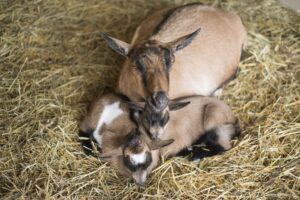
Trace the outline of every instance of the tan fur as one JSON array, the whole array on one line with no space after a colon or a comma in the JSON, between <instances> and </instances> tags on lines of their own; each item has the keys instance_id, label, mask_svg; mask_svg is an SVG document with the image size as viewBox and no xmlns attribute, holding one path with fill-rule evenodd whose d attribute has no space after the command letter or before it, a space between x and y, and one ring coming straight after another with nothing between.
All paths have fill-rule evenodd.
<instances>
[{"instance_id":1,"label":"tan fur","mask_svg":"<svg viewBox=\"0 0 300 200\"><path fill-rule=\"evenodd\" d=\"M87 115L80 124L80 130L85 132L89 130L95 130L99 117L103 111L104 107L118 101L122 110L124 113L115 118L110 124L105 124L101 129L102 141L102 145L101 154L105 154L117 150L121 150L125 142L128 138L131 131L135 128L135 124L131 121L129 115L129 111L126 104L120 98L113 94L106 94L101 97L90 104ZM152 162L148 169L149 174L153 169L157 165L159 161L159 157L158 150L152 151L149 150L148 146L146 146L146 142L150 143L150 139L145 134L143 139L144 143L137 149L126 149L125 154L126 155L134 153L138 153L146 149L152 153ZM121 174L128 177L133 177L133 173L130 172L124 165L122 156L115 156L104 160L110 163L111 166L115 169Z\"/></svg>"},{"instance_id":2,"label":"tan fur","mask_svg":"<svg viewBox=\"0 0 300 200\"><path fill-rule=\"evenodd\" d=\"M170 72L169 98L176 98L182 96L199 94L204 95L210 95L236 72L240 57L243 43L246 37L246 32L239 17L235 14L206 6L194 5L180 9L172 15L156 34L154 34L155 28L157 27L168 11L167 9L158 12L146 19L139 27L134 36L134 40L131 45L132 48L137 48L144 40L155 40L166 43L188 34L201 27L201 31L192 42L189 46L175 53L175 61ZM126 95L133 100L139 100L147 98L149 94L145 90L140 74L134 67L131 59L127 59L121 71L118 83L118 90ZM153 81L152 88L161 83ZM161 82L166 82L158 76ZM157 61L153 65L161 63Z\"/></svg>"},{"instance_id":3,"label":"tan fur","mask_svg":"<svg viewBox=\"0 0 300 200\"><path fill-rule=\"evenodd\" d=\"M94 130L96 128L98 120L105 106L113 103L119 100L121 102L120 106L122 110L126 113L128 112L127 107L126 105L122 103L118 97L112 94L106 94L99 98L94 101L89 105L87 114L80 124L80 129L85 132L86 132L90 129ZM123 117L124 119L124 115L119 117Z\"/></svg>"},{"instance_id":4,"label":"tan fur","mask_svg":"<svg viewBox=\"0 0 300 200\"><path fill-rule=\"evenodd\" d=\"M149 150L152 149L160 148L152 146L153 142L146 133L142 132L139 137L141 142L139 144L138 148L132 149L126 149L122 151L124 143L126 143L130 133L136 127L131 121L129 115L129 111L126 104L122 102L119 98L111 94L102 97L91 104L88 114L81 124L80 128L83 130L95 129L99 117L105 105L113 103L117 101L121 102L121 108L125 112L113 120L110 124L106 124L101 130L102 138L102 155L111 152L119 152L117 156L113 156L105 160L122 175L134 178L139 178L137 174L133 173L125 167L123 160L123 156L146 151L150 151L152 156L152 163L147 169L148 174L160 163L160 156L165 156L170 157L175 155L181 150L191 145L206 131L210 129L216 128L219 136L218 143L223 146L226 151L231 148L230 139L235 130L233 129L237 122L237 119L227 105L223 102L215 98L210 97L196 96L183 98L179 101L189 101L192 103L178 111L170 112L171 119L166 129L166 134L163 135L160 141L166 141L173 138L175 141L169 145L164 147L159 150Z\"/></svg>"},{"instance_id":5,"label":"tan fur","mask_svg":"<svg viewBox=\"0 0 300 200\"><path fill-rule=\"evenodd\" d=\"M195 96L188 98L184 98L184 101L190 101L191 103L187 106L178 111L170 112L170 120L166 128L165 133L161 138L161 140L172 139L176 140L172 144L161 149L160 154L166 156L172 156L177 154L181 150L189 146L194 142L207 131L216 128L218 129L218 135L227 135L223 137L219 137L219 144L223 146L227 150L231 148L230 142L232 134L235 133L235 130L227 130L231 127L234 127L237 122L237 119L234 115L230 108L223 102L215 98L209 97L203 97Z\"/></svg>"}]
</instances>

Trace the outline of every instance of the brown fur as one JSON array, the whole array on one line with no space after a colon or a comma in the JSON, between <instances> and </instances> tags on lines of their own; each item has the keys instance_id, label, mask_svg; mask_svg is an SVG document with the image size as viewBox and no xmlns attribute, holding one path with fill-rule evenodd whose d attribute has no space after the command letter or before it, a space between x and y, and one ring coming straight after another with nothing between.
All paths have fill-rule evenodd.
<instances>
[{"instance_id":1,"label":"brown fur","mask_svg":"<svg viewBox=\"0 0 300 200\"><path fill-rule=\"evenodd\" d=\"M220 133L222 133L223 126L227 126L228 125L233 127L232 131L230 136L227 141L222 140L220 144L225 150L232 148L228 144L235 133L235 127L238 122L236 118L231 110L228 105L221 101L215 98L211 97L193 96L194 97L180 98L184 101L190 101L191 103L187 106L178 111L170 112L170 120L166 128L165 133L161 138L161 140L173 139L175 140L172 144L161 149L161 155L170 156L176 155L179 151L191 145L207 131L217 128L221 128Z\"/></svg>"},{"instance_id":2,"label":"brown fur","mask_svg":"<svg viewBox=\"0 0 300 200\"><path fill-rule=\"evenodd\" d=\"M99 117L105 105L110 104L116 101L120 101L123 113L109 124L107 124L101 129L102 139L102 155L110 155L105 160L122 175L138 179L140 171L136 173L133 173L124 165L123 158L138 153L147 151L151 152L152 160L151 164L146 170L148 175L159 163L159 159L161 155L169 157L173 156L183 149L193 144L205 131L217 128L221 130L220 135L224 129L224 134L231 134L227 137L219 137L217 142L227 150L231 148L230 141L235 131L235 127L237 123L237 119L227 105L218 99L210 97L196 96L184 98L181 98L180 101L190 101L191 103L186 107L178 111L170 112L171 119L166 129L166 132L158 142L153 142L144 131L140 128L141 133L138 137L138 142L134 145L124 149L135 125L130 121L129 112L126 104L122 102L119 98L111 94L102 97L91 104L88 114L81 124L81 130L95 129ZM170 139L176 140L170 144ZM154 150L154 149L162 148L159 150Z\"/></svg>"},{"instance_id":3,"label":"brown fur","mask_svg":"<svg viewBox=\"0 0 300 200\"><path fill-rule=\"evenodd\" d=\"M133 129L135 129L135 125L130 119L129 115L129 111L126 103L122 99L117 96L113 94L106 94L101 97L90 104L87 115L80 124L80 130L84 132L91 130L95 130L100 116L103 111L104 107L118 101L120 102L120 107L124 113L115 118L110 124L104 124L100 131L100 133L97 133L102 135L102 144L101 155L109 154L114 153L108 158L104 158L105 161L109 162L112 167L116 169L119 173L125 176L133 178L140 178L136 174L131 172L130 170L126 168L123 161L123 157L129 155L141 153L143 151L148 151L153 153L152 158L152 162L146 170L150 173L153 169L157 165L159 161L159 157L158 150L150 151L148 145L152 142L146 135L142 135L138 144L127 147L129 148L124 148L124 146L128 140Z\"/></svg>"},{"instance_id":4,"label":"brown fur","mask_svg":"<svg viewBox=\"0 0 300 200\"><path fill-rule=\"evenodd\" d=\"M170 72L169 97L174 98L182 96L198 94L205 95L209 95L213 92L235 73L238 65L241 52L241 48L246 36L246 32L239 17L235 14L209 7L196 4L188 6L184 6L180 9L175 9L174 13L170 14L168 9L158 12L148 18L138 27L131 45L134 49L139 48L144 41L150 40L154 40L166 43L170 42L182 36L190 33L201 27L202 30L190 45L183 49L175 53L175 61ZM143 84L140 74L136 72L134 60L130 58L125 62L120 75L118 85L118 90L134 100L145 99L149 95L142 86ZM161 81L155 81L155 79L150 79L154 83L148 83L150 91L160 88L166 88L167 81L158 76L156 79L161 79ZM159 55L150 58L154 61L146 65L147 70L152 71L158 66L161 67L160 62ZM159 30L156 30L157 26L161 26ZM168 19L163 19L167 15ZM165 23L160 24L161 20ZM161 84L165 81L165 85Z\"/></svg>"}]
</instances>

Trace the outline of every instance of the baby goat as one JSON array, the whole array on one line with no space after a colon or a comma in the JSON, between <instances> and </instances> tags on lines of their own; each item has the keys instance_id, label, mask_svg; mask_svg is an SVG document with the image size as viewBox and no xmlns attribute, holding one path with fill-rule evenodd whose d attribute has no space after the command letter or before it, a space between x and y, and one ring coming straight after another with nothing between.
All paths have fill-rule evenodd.
<instances>
[{"instance_id":1,"label":"baby goat","mask_svg":"<svg viewBox=\"0 0 300 200\"><path fill-rule=\"evenodd\" d=\"M166 128L166 134L162 135L160 140L151 140L148 135L147 130L142 127L136 128L136 125L131 121L130 113L127 106L128 102L113 94L107 94L92 103L88 111L88 114L80 124L80 136L94 138L100 147L102 152L100 157L109 162L117 171L123 175L133 178L139 186L143 186L149 173L159 164L159 156L165 156L170 157L176 155L185 155L191 152L186 149L194 144L204 143L207 147L209 151L194 147L192 160L215 155L231 148L231 139L240 133L238 120L227 105L221 101L215 98L199 96L194 96L177 99L170 104L175 108L182 107L190 102L189 105L178 111L174 112L170 112L171 118L170 122ZM132 117L134 121L140 120L140 110L134 110ZM83 146L91 146L90 140L83 140ZM135 104L135 109L138 108Z\"/></svg>"},{"instance_id":2,"label":"baby goat","mask_svg":"<svg viewBox=\"0 0 300 200\"><path fill-rule=\"evenodd\" d=\"M147 176L158 163L159 159L158 149L173 142L173 140L153 141L146 135L138 135L135 124L130 119L130 115L126 103L122 97L112 94L106 94L92 103L89 108L87 116L83 120L80 125L80 129L79 136L81 137L90 138L96 141L101 151L101 158L108 162L121 174L133 178L139 186L143 186ZM90 149L92 148L91 140L82 139L82 143L86 153L90 153Z\"/></svg>"},{"instance_id":3,"label":"baby goat","mask_svg":"<svg viewBox=\"0 0 300 200\"><path fill-rule=\"evenodd\" d=\"M209 151L206 151L201 148L194 148L192 160L194 160L209 156L215 155L230 149L231 147L231 139L240 134L239 122L229 107L223 102L213 97L195 96L186 97L177 99L171 102L176 102L181 108L182 104L189 105L175 112L170 112L170 119L165 128L165 133L160 136L160 140L165 140L174 139L173 143L161 149L160 154L168 157L175 156L179 151L181 156L183 152L188 153L186 149L192 145L204 143ZM140 118L138 114L142 114L143 105L139 105L140 107L130 105L135 109L134 119L139 123ZM141 133L151 135L147 129L140 125L139 130Z\"/></svg>"}]
</instances>

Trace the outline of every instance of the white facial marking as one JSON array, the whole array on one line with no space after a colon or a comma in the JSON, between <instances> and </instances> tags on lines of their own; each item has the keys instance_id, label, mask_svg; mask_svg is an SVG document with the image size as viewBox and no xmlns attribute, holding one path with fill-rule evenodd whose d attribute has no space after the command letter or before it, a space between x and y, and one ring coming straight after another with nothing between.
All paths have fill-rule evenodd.
<instances>
[{"instance_id":1,"label":"white facial marking","mask_svg":"<svg viewBox=\"0 0 300 200\"><path fill-rule=\"evenodd\" d=\"M97 142L100 147L102 146L102 135L100 132L100 130L103 124L109 124L116 118L123 113L119 106L120 102L114 102L113 104L107 105L104 108L98 120L98 122L96 128L93 133L93 136Z\"/></svg>"},{"instance_id":2,"label":"white facial marking","mask_svg":"<svg viewBox=\"0 0 300 200\"><path fill-rule=\"evenodd\" d=\"M146 153L144 152L138 154L134 154L130 156L131 160L135 165L145 163L146 159Z\"/></svg>"}]
</instances>

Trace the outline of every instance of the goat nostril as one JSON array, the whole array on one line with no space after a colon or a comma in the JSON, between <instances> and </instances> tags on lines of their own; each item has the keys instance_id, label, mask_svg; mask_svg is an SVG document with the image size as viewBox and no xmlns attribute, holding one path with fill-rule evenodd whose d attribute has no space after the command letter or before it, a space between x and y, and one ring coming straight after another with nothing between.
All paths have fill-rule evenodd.
<instances>
[{"instance_id":1,"label":"goat nostril","mask_svg":"<svg viewBox=\"0 0 300 200\"><path fill-rule=\"evenodd\" d=\"M155 107L162 110L163 109L167 107L169 99L168 98L165 92L161 91L154 93L153 97L152 95L152 100Z\"/></svg>"}]
</instances>

